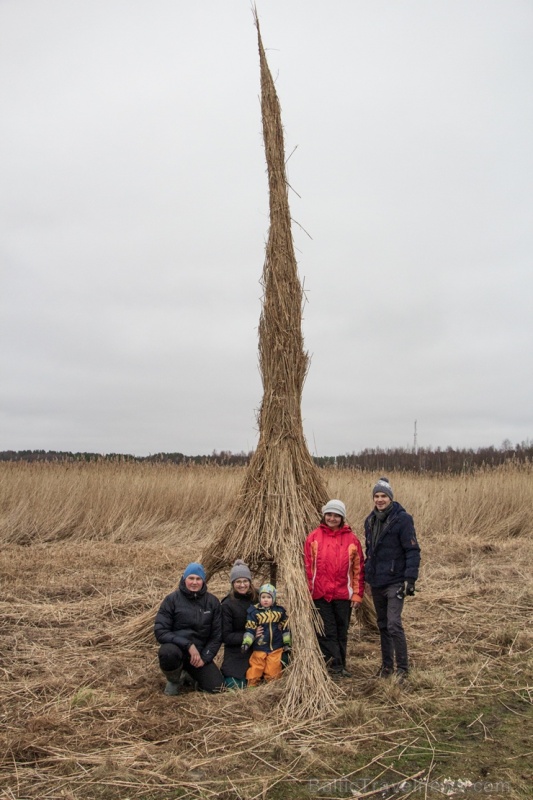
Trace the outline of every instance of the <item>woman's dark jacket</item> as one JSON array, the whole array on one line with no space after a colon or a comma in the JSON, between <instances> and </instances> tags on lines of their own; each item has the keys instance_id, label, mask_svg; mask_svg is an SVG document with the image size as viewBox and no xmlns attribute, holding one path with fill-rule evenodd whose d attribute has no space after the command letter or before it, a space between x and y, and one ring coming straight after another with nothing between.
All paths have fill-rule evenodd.
<instances>
[{"instance_id":1,"label":"woman's dark jacket","mask_svg":"<svg viewBox=\"0 0 533 800\"><path fill-rule=\"evenodd\" d=\"M211 662L220 648L222 635L220 602L215 596L207 592L206 584L196 593L190 592L185 585L185 581L182 577L178 588L164 599L155 618L154 633L157 640L160 644L172 643L180 647L183 651L187 651L191 644L195 644L205 664Z\"/></svg>"},{"instance_id":2,"label":"woman's dark jacket","mask_svg":"<svg viewBox=\"0 0 533 800\"><path fill-rule=\"evenodd\" d=\"M231 592L221 602L222 628L222 640L224 644L224 657L221 669L222 674L226 677L232 677L240 680L244 679L249 665L249 652L242 652L241 648L247 616L247 611L252 601L252 594L241 595Z\"/></svg>"},{"instance_id":3,"label":"woman's dark jacket","mask_svg":"<svg viewBox=\"0 0 533 800\"><path fill-rule=\"evenodd\" d=\"M420 561L420 548L417 541L413 519L398 502L393 501L391 511L383 523L377 542L373 542L373 530L375 518L374 510L365 520L365 542L366 546L365 579L371 587L379 588L395 583L400 583L406 580L417 581Z\"/></svg>"}]
</instances>

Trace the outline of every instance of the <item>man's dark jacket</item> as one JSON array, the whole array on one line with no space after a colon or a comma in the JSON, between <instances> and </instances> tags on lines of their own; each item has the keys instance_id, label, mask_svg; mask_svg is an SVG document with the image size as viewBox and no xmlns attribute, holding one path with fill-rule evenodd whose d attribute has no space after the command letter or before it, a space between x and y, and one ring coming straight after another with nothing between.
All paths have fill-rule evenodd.
<instances>
[{"instance_id":1,"label":"man's dark jacket","mask_svg":"<svg viewBox=\"0 0 533 800\"><path fill-rule=\"evenodd\" d=\"M413 519L398 502L393 501L391 511L384 521L377 541L373 543L373 530L375 517L374 511L365 519L365 542L366 546L365 577L366 582L372 587L379 588L395 583L400 583L406 580L417 581L420 561L420 548L417 541Z\"/></svg>"},{"instance_id":2,"label":"man's dark jacket","mask_svg":"<svg viewBox=\"0 0 533 800\"><path fill-rule=\"evenodd\" d=\"M206 582L196 594L188 590L182 577L178 588L164 599L155 618L154 633L157 640L160 644L172 643L178 646L183 651L187 651L191 644L195 644L205 664L211 662L217 653L221 645L221 612L219 600L213 595L207 592Z\"/></svg>"}]
</instances>

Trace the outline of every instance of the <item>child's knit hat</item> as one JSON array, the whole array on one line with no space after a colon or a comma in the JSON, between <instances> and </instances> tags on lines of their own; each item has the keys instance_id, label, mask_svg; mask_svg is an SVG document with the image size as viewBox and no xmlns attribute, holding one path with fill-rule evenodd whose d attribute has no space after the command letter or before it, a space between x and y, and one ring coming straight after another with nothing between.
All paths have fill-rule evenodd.
<instances>
[{"instance_id":1,"label":"child's knit hat","mask_svg":"<svg viewBox=\"0 0 533 800\"><path fill-rule=\"evenodd\" d=\"M275 604L277 591L275 586L268 583L261 586L259 590L259 599L262 593L266 593L272 596L273 604Z\"/></svg>"}]
</instances>

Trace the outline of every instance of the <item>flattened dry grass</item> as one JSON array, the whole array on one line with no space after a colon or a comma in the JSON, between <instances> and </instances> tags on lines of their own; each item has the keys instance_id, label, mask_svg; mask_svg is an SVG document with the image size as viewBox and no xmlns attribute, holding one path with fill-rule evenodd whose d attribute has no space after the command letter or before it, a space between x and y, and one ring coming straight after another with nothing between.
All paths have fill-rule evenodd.
<instances>
[{"instance_id":1,"label":"flattened dry grass","mask_svg":"<svg viewBox=\"0 0 533 800\"><path fill-rule=\"evenodd\" d=\"M155 607L174 586L184 566L200 552L217 525L223 525L240 471L200 468L193 470L128 465L107 469L101 482L99 466L27 470L24 465L2 465L2 539L0 627L0 798L60 798L169 800L174 797L300 798L314 796L318 784L374 779L392 786L388 797L408 797L407 778L425 781L427 797L438 797L426 787L443 778L505 783L505 798L527 797L533 777L531 770L532 613L533 603L531 507L533 484L528 470L503 470L461 478L389 475L397 497L415 516L424 562L417 597L407 601L405 620L414 668L407 688L373 678L380 657L377 634L353 620L348 661L355 677L340 684L343 695L338 710L319 722L289 722L278 714L280 685L211 697L189 691L176 698L164 697L150 627ZM370 488L378 475L330 471L323 474L331 494L346 500L352 525L359 533L370 504ZM72 488L81 483L97 529L109 535L89 538L82 513L80 529L58 529L62 504L68 508ZM125 536L116 507L130 514L140 493L147 507L156 507L160 496L169 502L160 530L132 525ZM38 522L39 535L19 540L7 528L15 505L24 531L26 514ZM209 588L221 598L228 588L223 574ZM43 485L53 472L53 496ZM336 796L334 788L318 796Z\"/></svg>"}]
</instances>

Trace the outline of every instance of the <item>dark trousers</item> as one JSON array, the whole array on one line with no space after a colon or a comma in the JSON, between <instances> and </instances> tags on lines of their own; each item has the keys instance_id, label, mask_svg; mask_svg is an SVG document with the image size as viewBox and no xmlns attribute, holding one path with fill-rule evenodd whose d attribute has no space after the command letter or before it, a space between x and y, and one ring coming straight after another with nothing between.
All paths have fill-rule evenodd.
<instances>
[{"instance_id":1,"label":"dark trousers","mask_svg":"<svg viewBox=\"0 0 533 800\"><path fill-rule=\"evenodd\" d=\"M385 587L377 588L372 587L372 596L377 616L377 623L380 633L382 660L382 666L389 669L394 669L394 659L396 659L396 668L408 671L408 655L406 639L401 618L404 600L397 599L396 595L402 585L397 583Z\"/></svg>"},{"instance_id":2,"label":"dark trousers","mask_svg":"<svg viewBox=\"0 0 533 800\"><path fill-rule=\"evenodd\" d=\"M206 664L202 667L198 668L191 665L188 651L184 651L176 645L172 644L164 644L160 646L158 656L161 670L165 673L169 673L182 667L187 672L203 691L212 693L220 690L224 683L224 679L218 667L212 662Z\"/></svg>"},{"instance_id":3,"label":"dark trousers","mask_svg":"<svg viewBox=\"0 0 533 800\"><path fill-rule=\"evenodd\" d=\"M313 600L323 622L324 634L317 634L320 649L329 667L333 671L339 672L346 667L346 659L348 632L351 614L351 604L349 600L333 600L328 602L323 598Z\"/></svg>"}]
</instances>

